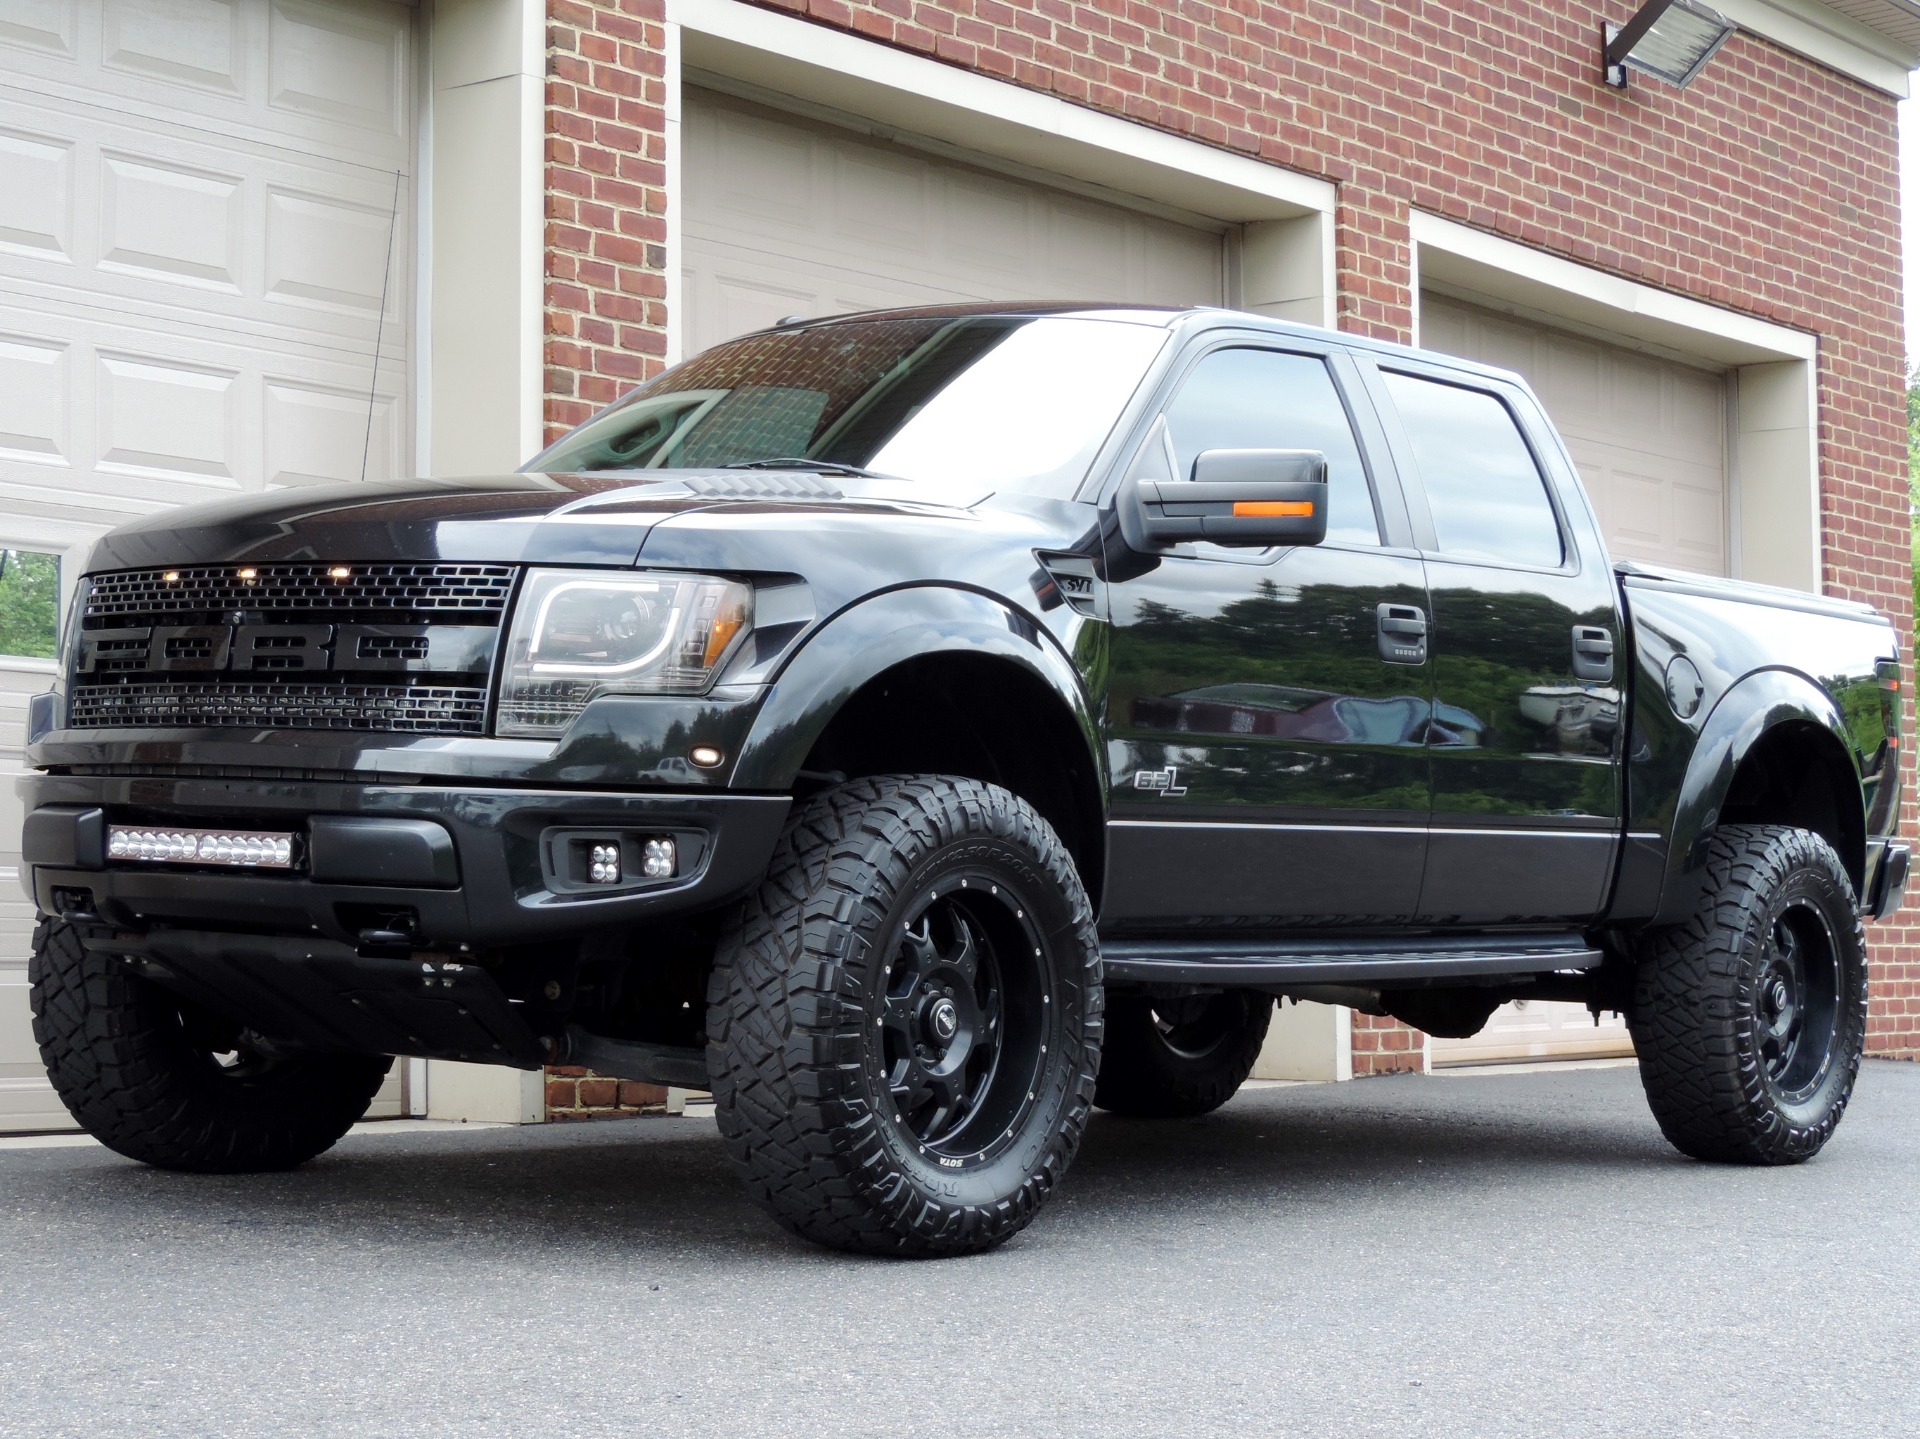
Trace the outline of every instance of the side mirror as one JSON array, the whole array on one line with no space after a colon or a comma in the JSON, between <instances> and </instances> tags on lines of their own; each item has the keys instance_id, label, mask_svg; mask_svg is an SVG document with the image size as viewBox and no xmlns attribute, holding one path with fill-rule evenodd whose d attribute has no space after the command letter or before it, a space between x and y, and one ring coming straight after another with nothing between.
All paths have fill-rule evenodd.
<instances>
[{"instance_id":1,"label":"side mirror","mask_svg":"<svg viewBox=\"0 0 1920 1439\"><path fill-rule=\"evenodd\" d=\"M1193 540L1248 547L1317 545L1327 533L1327 461L1323 452L1311 450L1254 449L1204 451L1196 458L1190 481L1139 479L1122 493L1123 529L1155 549Z\"/></svg>"}]
</instances>

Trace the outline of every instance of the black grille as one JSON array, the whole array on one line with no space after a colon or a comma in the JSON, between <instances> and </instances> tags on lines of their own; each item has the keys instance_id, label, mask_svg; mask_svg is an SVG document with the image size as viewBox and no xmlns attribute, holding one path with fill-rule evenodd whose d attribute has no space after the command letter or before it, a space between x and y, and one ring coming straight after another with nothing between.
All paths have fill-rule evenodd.
<instances>
[{"instance_id":1,"label":"black grille","mask_svg":"<svg viewBox=\"0 0 1920 1439\"><path fill-rule=\"evenodd\" d=\"M219 681L78 685L72 690L69 723L74 728L177 728L222 727L369 731L434 734L483 734L486 692L483 687Z\"/></svg>"},{"instance_id":2,"label":"black grille","mask_svg":"<svg viewBox=\"0 0 1920 1439\"><path fill-rule=\"evenodd\" d=\"M265 563L250 567L253 577L244 579L238 566L202 566L103 573L90 578L83 621L89 625L148 616L214 615L231 611L323 613L354 612L364 616L461 614L472 616L504 614L515 571L508 565L441 563L389 563L333 566L319 563Z\"/></svg>"},{"instance_id":3,"label":"black grille","mask_svg":"<svg viewBox=\"0 0 1920 1439\"><path fill-rule=\"evenodd\" d=\"M89 576L70 693L69 724L76 729L295 729L476 736L485 732L488 670L517 572L512 565L433 562L367 563L301 562L186 566L105 573Z\"/></svg>"}]
</instances>

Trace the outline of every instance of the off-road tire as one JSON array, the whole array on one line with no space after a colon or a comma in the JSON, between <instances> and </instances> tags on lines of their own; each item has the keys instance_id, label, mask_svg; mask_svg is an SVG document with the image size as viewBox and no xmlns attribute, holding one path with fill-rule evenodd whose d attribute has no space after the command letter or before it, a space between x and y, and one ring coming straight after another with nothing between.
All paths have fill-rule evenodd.
<instances>
[{"instance_id":1,"label":"off-road tire","mask_svg":"<svg viewBox=\"0 0 1920 1439\"><path fill-rule=\"evenodd\" d=\"M739 907L722 936L709 988L708 1057L719 1125L734 1163L750 1194L793 1233L835 1249L902 1256L946 1256L981 1251L1007 1240L1031 1221L1066 1173L1089 1115L1101 1049L1103 993L1092 913L1072 859L1050 826L1025 802L993 784L937 775L857 779L808 799L791 815L760 889ZM905 998L896 993L912 941L931 948L935 910L979 927L977 972L1002 975L995 1046L977 1054L1012 1055L1018 1033L1024 1058L994 1062L992 1079L953 1136L923 1144L894 1076L915 1062L891 1056ZM995 1124L971 1154L973 1125ZM1004 1135L991 1103L1010 1103ZM1025 1075L1010 1091L999 1077Z\"/></svg>"},{"instance_id":2,"label":"off-road tire","mask_svg":"<svg viewBox=\"0 0 1920 1439\"><path fill-rule=\"evenodd\" d=\"M72 922L43 919L35 930L29 973L34 1035L53 1086L75 1119L101 1143L127 1157L161 1168L200 1173L242 1173L289 1169L328 1149L363 1115L392 1062L386 1057L303 1055L272 1057L236 1049L241 1061L227 1068L208 1045L228 1028L114 958L89 952Z\"/></svg>"},{"instance_id":3,"label":"off-road tire","mask_svg":"<svg viewBox=\"0 0 1920 1439\"><path fill-rule=\"evenodd\" d=\"M1273 1007L1271 996L1247 990L1230 990L1182 1001L1158 1001L1139 993L1115 993L1108 998L1102 1061L1095 1094L1095 1106L1120 1115L1141 1118L1193 1117L1213 1111L1230 1099L1252 1072L1268 1031Z\"/></svg>"},{"instance_id":4,"label":"off-road tire","mask_svg":"<svg viewBox=\"0 0 1920 1439\"><path fill-rule=\"evenodd\" d=\"M1851 883L1840 858L1822 838L1805 830L1780 826L1729 825L1709 840L1704 897L1690 921L1649 935L1638 956L1629 1022L1645 1091L1663 1134L1680 1151L1703 1160L1762 1165L1797 1164L1815 1155L1834 1133L1851 1095L1863 1053L1867 1012L1866 948ZM1783 925L1802 934L1791 947L1831 940L1831 957L1802 965L1811 975L1806 990L1831 988L1830 1003L1803 1005L1805 1048L1785 1052L1773 1032ZM1807 1019L1829 1009L1831 1019Z\"/></svg>"}]
</instances>

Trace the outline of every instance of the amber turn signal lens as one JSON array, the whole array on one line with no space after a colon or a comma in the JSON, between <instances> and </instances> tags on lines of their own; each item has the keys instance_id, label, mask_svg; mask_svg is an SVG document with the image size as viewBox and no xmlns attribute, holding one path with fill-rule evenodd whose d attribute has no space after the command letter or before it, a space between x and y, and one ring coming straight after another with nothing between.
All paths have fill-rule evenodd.
<instances>
[{"instance_id":1,"label":"amber turn signal lens","mask_svg":"<svg viewBox=\"0 0 1920 1439\"><path fill-rule=\"evenodd\" d=\"M1314 512L1313 501L1270 501L1264 502L1249 501L1233 503L1232 514L1236 517L1311 517Z\"/></svg>"},{"instance_id":2,"label":"amber turn signal lens","mask_svg":"<svg viewBox=\"0 0 1920 1439\"><path fill-rule=\"evenodd\" d=\"M706 668L711 669L716 666L735 637L746 626L748 615L744 605L723 602L720 611L713 618L704 647L703 662Z\"/></svg>"}]
</instances>

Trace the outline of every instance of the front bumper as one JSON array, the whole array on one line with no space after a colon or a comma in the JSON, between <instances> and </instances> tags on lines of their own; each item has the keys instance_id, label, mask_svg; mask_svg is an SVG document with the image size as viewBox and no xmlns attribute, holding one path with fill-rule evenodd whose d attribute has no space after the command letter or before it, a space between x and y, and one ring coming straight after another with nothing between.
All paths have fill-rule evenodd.
<instances>
[{"instance_id":1,"label":"front bumper","mask_svg":"<svg viewBox=\"0 0 1920 1439\"><path fill-rule=\"evenodd\" d=\"M371 930L402 930L421 948L485 948L566 939L716 907L748 891L764 873L791 802L786 795L606 791L195 778L97 777L33 774L20 783L28 815L21 876L41 912L92 915L105 924L131 930L165 927L313 936L355 945ZM294 832L300 856L292 873L107 861L103 840L109 825ZM674 878L594 889L570 881L555 858L567 836L604 831L610 835L676 835L684 863Z\"/></svg>"}]
</instances>

